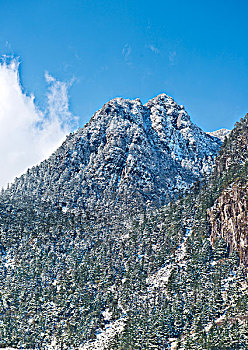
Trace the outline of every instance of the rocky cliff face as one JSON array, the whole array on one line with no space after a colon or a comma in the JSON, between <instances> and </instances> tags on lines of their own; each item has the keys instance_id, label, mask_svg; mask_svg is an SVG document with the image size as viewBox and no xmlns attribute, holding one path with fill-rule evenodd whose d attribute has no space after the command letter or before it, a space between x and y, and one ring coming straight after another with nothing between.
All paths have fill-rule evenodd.
<instances>
[{"instance_id":1,"label":"rocky cliff face","mask_svg":"<svg viewBox=\"0 0 248 350\"><path fill-rule=\"evenodd\" d=\"M190 118L183 106L179 106L171 97L161 94L143 106L139 99L131 100L116 98L107 103L98 111L94 115L85 127L70 135L60 148L47 160L32 169L15 181L11 188L5 192L11 198L33 197L35 201L49 201L66 208L80 208L86 211L95 211L103 207L120 206L140 207L150 205L159 206L167 202L181 191L188 188L199 178L210 172L217 152L221 144L220 140L207 134L191 122Z\"/></svg>"},{"instance_id":2,"label":"rocky cliff face","mask_svg":"<svg viewBox=\"0 0 248 350\"><path fill-rule=\"evenodd\" d=\"M214 204L208 211L211 229L211 240L214 245L216 238L221 236L227 243L231 251L233 250L237 251L243 264L247 265L248 261L248 217L247 212L248 178L247 174L248 172L248 114L246 117L237 122L234 129L230 133L228 137L225 141L216 160L216 164L214 169L213 178L217 178L217 191L220 193Z\"/></svg>"},{"instance_id":3,"label":"rocky cliff face","mask_svg":"<svg viewBox=\"0 0 248 350\"><path fill-rule=\"evenodd\" d=\"M247 213L248 205L248 184L237 181L224 190L220 196L215 202L213 207L208 210L211 228L211 241L214 246L217 237L221 236L227 243L229 245L230 251L236 250L239 254L241 262L244 264L248 264L248 211Z\"/></svg>"}]
</instances>

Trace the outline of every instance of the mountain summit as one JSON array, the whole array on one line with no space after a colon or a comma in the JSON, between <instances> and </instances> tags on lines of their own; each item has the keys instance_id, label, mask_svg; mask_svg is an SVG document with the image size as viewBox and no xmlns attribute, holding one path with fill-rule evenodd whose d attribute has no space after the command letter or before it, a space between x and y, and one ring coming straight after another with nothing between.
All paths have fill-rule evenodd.
<instances>
[{"instance_id":1,"label":"mountain summit","mask_svg":"<svg viewBox=\"0 0 248 350\"><path fill-rule=\"evenodd\" d=\"M28 171L7 190L2 192L0 204L0 348L24 349L79 350L177 349L185 350L226 349L247 349L248 319L247 311L248 297L247 271L248 257L247 219L248 169L248 116L241 120L225 139L215 161L211 174L200 185L196 184L184 195L157 209L152 208L176 195L180 189L190 187L193 181L211 170L213 159L221 141L208 135L193 124L185 110L166 95L160 95L143 106L139 100L114 99L102 107L85 127L70 135L61 147L46 161Z\"/></svg>"},{"instance_id":2,"label":"mountain summit","mask_svg":"<svg viewBox=\"0 0 248 350\"><path fill-rule=\"evenodd\" d=\"M165 94L161 94L143 105L139 99L131 100L120 98L116 98L110 101L94 114L90 121L83 128L68 136L66 140L58 150L47 160L29 170L26 174L17 179L7 192L12 196L30 196L43 201L48 200L65 208L79 208L89 211L106 206L135 206L142 207L149 203L153 206L159 206L167 202L181 191L187 189L199 178L210 173L215 156L221 144L220 140L207 134L191 122L190 118L184 107L179 105L170 97Z\"/></svg>"}]
</instances>

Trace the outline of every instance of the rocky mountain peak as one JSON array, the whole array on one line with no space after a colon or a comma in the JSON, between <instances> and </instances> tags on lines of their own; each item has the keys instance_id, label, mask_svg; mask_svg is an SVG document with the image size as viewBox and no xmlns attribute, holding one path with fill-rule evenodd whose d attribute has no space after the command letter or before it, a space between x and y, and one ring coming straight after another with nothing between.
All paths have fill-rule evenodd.
<instances>
[{"instance_id":1,"label":"rocky mountain peak","mask_svg":"<svg viewBox=\"0 0 248 350\"><path fill-rule=\"evenodd\" d=\"M184 106L178 105L172 98L165 94L161 94L147 102L145 105L150 112L152 123L153 121L153 126L163 123L169 127L174 127L179 129L184 127L190 122L190 118L186 111L184 110Z\"/></svg>"},{"instance_id":2,"label":"rocky mountain peak","mask_svg":"<svg viewBox=\"0 0 248 350\"><path fill-rule=\"evenodd\" d=\"M169 96L165 94L160 94L147 102L144 106L139 98L133 100L121 98L115 98L104 104L102 108L95 113L91 120L92 121L100 120L101 122L108 121L110 116L112 118L117 117L118 120L122 119L126 119L132 121L138 125L146 127L147 118L151 120L151 114L153 120L158 122L163 121L163 123L168 123L173 121L177 123L177 127L179 128L183 125L183 121L190 121L190 117L184 109L184 106L178 104Z\"/></svg>"},{"instance_id":3,"label":"rocky mountain peak","mask_svg":"<svg viewBox=\"0 0 248 350\"><path fill-rule=\"evenodd\" d=\"M209 136L192 122L184 107L179 105L170 97L165 94L161 94L143 105L139 99L131 100L120 98L115 98L108 102L94 114L89 123L83 128L70 135L61 147L46 161L30 170L13 184L9 191L13 197L27 195L48 200L71 207L79 207L88 211L105 206L119 205L124 207L126 202L130 206L142 207L146 205L148 201L156 206L166 203L181 191L190 187L195 181L211 171L215 156L221 144L219 139Z\"/></svg>"},{"instance_id":4,"label":"rocky mountain peak","mask_svg":"<svg viewBox=\"0 0 248 350\"><path fill-rule=\"evenodd\" d=\"M124 119L126 119L139 125L143 125L143 119L142 114L144 110L144 107L139 99L132 100L121 98L115 98L104 104L100 110L97 111L91 119L91 123L93 120L94 122L99 121L105 123L114 118L116 122Z\"/></svg>"}]
</instances>

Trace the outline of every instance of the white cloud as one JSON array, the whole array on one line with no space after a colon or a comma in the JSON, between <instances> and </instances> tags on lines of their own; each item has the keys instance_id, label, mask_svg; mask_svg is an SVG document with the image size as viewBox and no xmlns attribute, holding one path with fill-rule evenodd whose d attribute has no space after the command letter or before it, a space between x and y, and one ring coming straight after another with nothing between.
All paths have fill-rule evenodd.
<instances>
[{"instance_id":1,"label":"white cloud","mask_svg":"<svg viewBox=\"0 0 248 350\"><path fill-rule=\"evenodd\" d=\"M25 94L21 85L18 71L19 65L18 61L13 59L9 61L5 58L0 63L0 166L1 170L0 175L0 186L4 186L22 173L28 168L38 163L48 157L61 143L65 137L65 135L75 127L76 119L69 110L68 97L68 88L70 84L58 81L46 72L45 76L46 80L49 85L47 97L48 101L47 110L42 111L36 106L34 96Z\"/></svg>"},{"instance_id":2,"label":"white cloud","mask_svg":"<svg viewBox=\"0 0 248 350\"><path fill-rule=\"evenodd\" d=\"M72 82L68 83L59 81L57 80L46 71L45 76L46 81L49 85L47 99L48 97L48 108L47 113L50 122L57 120L60 124L63 129L68 130L70 129L72 125L76 122L77 118L73 116L69 109L68 88L71 86Z\"/></svg>"},{"instance_id":3,"label":"white cloud","mask_svg":"<svg viewBox=\"0 0 248 350\"><path fill-rule=\"evenodd\" d=\"M129 60L128 59L132 51L132 49L130 45L129 44L125 44L122 50L122 55L123 55L125 60Z\"/></svg>"}]
</instances>

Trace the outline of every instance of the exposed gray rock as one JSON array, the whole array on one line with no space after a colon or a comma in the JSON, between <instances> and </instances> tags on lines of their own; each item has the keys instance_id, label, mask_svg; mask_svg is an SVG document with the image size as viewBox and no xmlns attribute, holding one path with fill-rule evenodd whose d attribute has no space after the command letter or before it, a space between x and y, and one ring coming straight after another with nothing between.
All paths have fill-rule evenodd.
<instances>
[{"instance_id":1,"label":"exposed gray rock","mask_svg":"<svg viewBox=\"0 0 248 350\"><path fill-rule=\"evenodd\" d=\"M223 191L214 204L208 211L209 218L211 229L211 241L213 245L218 237L221 236L227 243L231 251L236 250L239 254L241 262L247 265L248 259L248 238L247 234L248 230L248 222L247 203L248 187L247 183L243 183L240 181L236 181Z\"/></svg>"}]
</instances>

